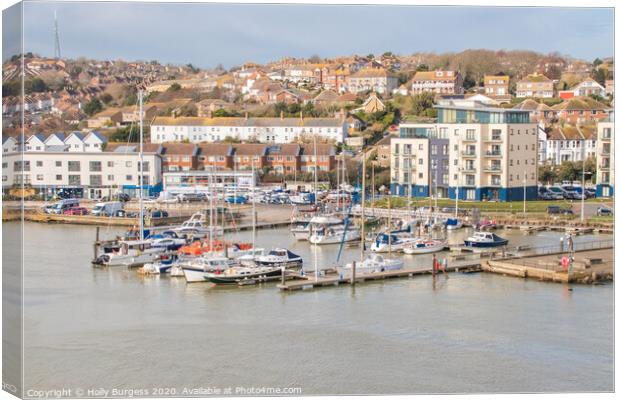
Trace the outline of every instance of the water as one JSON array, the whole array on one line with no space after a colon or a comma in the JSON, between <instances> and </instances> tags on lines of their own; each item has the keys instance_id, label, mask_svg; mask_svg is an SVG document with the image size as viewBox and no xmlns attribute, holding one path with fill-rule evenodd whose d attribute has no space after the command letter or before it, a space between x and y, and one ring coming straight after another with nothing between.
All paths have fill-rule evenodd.
<instances>
[{"instance_id":1,"label":"water","mask_svg":"<svg viewBox=\"0 0 620 400\"><path fill-rule=\"evenodd\" d=\"M184 395L183 389L240 387L300 387L303 394L607 391L613 390L613 285L591 286L568 286L485 274L451 274L448 279L425 276L310 291L280 293L273 283L255 287L214 287L208 284L186 285L182 278L139 276L136 271L123 268L99 269L90 265L94 227L26 223L24 232L27 246L25 250L25 389L73 388L140 389L151 395ZM286 246L303 256L310 267L312 250L308 243L294 243L287 229L258 231L257 243L263 247ZM499 231L514 244L553 245L559 243L560 233L546 232L527 237L520 232ZM338 246L319 247L319 266L333 265ZM19 225L10 222L4 225L5 245L10 247ZM407 265L429 266L430 256L406 256ZM344 249L343 263L357 258L360 248ZM576 241L607 240L609 236L579 236ZM470 232L451 233L450 242L456 242ZM238 233L236 239L249 239L251 232ZM110 228L101 234L111 236L119 230ZM172 388L155 393L153 388Z\"/></svg>"}]
</instances>

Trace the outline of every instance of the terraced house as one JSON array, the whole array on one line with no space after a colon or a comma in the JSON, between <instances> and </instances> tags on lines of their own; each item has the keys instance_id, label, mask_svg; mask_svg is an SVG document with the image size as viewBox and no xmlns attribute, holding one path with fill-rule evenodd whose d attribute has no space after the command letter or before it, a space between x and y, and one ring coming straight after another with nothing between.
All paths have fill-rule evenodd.
<instances>
[{"instance_id":1,"label":"terraced house","mask_svg":"<svg viewBox=\"0 0 620 400\"><path fill-rule=\"evenodd\" d=\"M541 135L541 142L538 147L545 150L539 152L540 156L539 161L549 163L552 165L559 165L567 161L573 162L596 157L596 138L597 140L596 128L595 124L583 125L559 124L554 124L545 128Z\"/></svg>"},{"instance_id":2,"label":"terraced house","mask_svg":"<svg viewBox=\"0 0 620 400\"><path fill-rule=\"evenodd\" d=\"M352 93L357 93L367 91L374 91L380 94L384 94L389 95L392 91L398 87L398 79L394 74L383 68L364 68L351 75L348 80L348 91Z\"/></svg>"},{"instance_id":3,"label":"terraced house","mask_svg":"<svg viewBox=\"0 0 620 400\"><path fill-rule=\"evenodd\" d=\"M347 135L348 130L345 118L304 118L302 114L299 118L286 118L282 116L278 118L230 117L156 117L151 124L150 134L152 143L175 142L187 141L192 143L211 142L217 142L229 138L244 141L257 141L262 143L275 144L289 143L294 142L303 137L310 138L316 135L320 140L328 140L338 143L343 142Z\"/></svg>"},{"instance_id":4,"label":"terraced house","mask_svg":"<svg viewBox=\"0 0 620 400\"><path fill-rule=\"evenodd\" d=\"M400 138L392 140L392 191L401 195L426 196L435 192L441 197L457 198L467 200L493 199L503 201L521 200L525 194L527 199L535 199L537 195L537 125L529 121L529 111L495 108L476 102L453 100L435 106L438 111L438 122L429 124L402 124L400 131Z\"/></svg>"},{"instance_id":5,"label":"terraced house","mask_svg":"<svg viewBox=\"0 0 620 400\"><path fill-rule=\"evenodd\" d=\"M413 95L425 92L444 94L463 94L464 92L462 75L457 71L449 71L438 70L434 71L417 71L411 82L411 94Z\"/></svg>"}]
</instances>

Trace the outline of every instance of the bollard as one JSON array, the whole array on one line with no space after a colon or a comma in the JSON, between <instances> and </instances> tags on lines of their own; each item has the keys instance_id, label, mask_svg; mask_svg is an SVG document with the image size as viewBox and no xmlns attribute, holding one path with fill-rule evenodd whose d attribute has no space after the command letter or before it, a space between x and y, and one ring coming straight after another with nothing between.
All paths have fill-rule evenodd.
<instances>
[{"instance_id":1,"label":"bollard","mask_svg":"<svg viewBox=\"0 0 620 400\"><path fill-rule=\"evenodd\" d=\"M352 266L351 285L353 286L355 285L356 271L356 263L357 262L353 261Z\"/></svg>"}]
</instances>

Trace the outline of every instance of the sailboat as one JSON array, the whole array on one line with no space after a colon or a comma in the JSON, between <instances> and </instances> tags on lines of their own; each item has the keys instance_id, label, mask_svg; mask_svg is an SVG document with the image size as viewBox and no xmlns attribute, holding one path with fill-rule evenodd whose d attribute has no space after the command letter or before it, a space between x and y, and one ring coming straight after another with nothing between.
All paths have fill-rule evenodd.
<instances>
[{"instance_id":1,"label":"sailboat","mask_svg":"<svg viewBox=\"0 0 620 400\"><path fill-rule=\"evenodd\" d=\"M458 217L458 210L459 190L459 186L457 181L457 183L455 201L455 208L454 217L452 218L448 218L446 221L446 229L449 230L454 230L459 229L463 227L463 223L462 222ZM460 177L460 173L458 177L459 179Z\"/></svg>"},{"instance_id":2,"label":"sailboat","mask_svg":"<svg viewBox=\"0 0 620 400\"><path fill-rule=\"evenodd\" d=\"M382 255L372 254L365 258L365 243L364 225L362 222L361 227L361 233L360 237L361 241L361 261L355 262L355 272L361 275L392 270L398 270L404 268L404 263L401 259L385 258ZM362 197L361 219L363 222L365 215L365 188L366 158L363 153L362 160ZM336 268L341 275L348 275L353 273L353 263L349 263L342 267Z\"/></svg>"}]
</instances>

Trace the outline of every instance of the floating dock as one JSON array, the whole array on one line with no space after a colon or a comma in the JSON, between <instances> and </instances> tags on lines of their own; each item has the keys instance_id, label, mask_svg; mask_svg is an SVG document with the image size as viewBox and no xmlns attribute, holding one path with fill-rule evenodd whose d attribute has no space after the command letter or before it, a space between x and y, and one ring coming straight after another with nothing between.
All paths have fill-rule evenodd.
<instances>
[{"instance_id":1,"label":"floating dock","mask_svg":"<svg viewBox=\"0 0 620 400\"><path fill-rule=\"evenodd\" d=\"M323 287L330 287L348 284L353 285L370 281L383 280L397 278L409 278L418 275L427 275L433 272L432 268L425 268L421 269L405 269L356 275L354 280L350 275L346 277L334 274L329 274L315 278L314 276L308 275L300 279L290 281L279 284L278 288L283 291L306 290ZM436 274L442 274L452 272L478 272L482 270L479 262L449 266L436 272Z\"/></svg>"}]
</instances>

